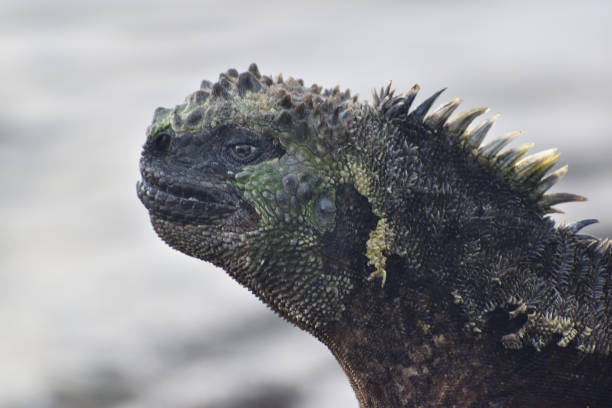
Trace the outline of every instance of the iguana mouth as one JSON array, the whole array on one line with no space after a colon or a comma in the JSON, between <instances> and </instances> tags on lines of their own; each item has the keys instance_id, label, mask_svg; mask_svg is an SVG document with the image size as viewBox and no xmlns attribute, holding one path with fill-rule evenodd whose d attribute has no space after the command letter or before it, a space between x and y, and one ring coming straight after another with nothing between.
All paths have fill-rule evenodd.
<instances>
[{"instance_id":1,"label":"iguana mouth","mask_svg":"<svg viewBox=\"0 0 612 408\"><path fill-rule=\"evenodd\" d=\"M158 217L171 221L193 224L207 224L219 219L226 217L236 211L237 207L231 204L237 200L221 188L225 185L217 186L210 183L200 186L164 183L151 177L147 178L143 175L142 180L137 182L137 189L138 197L148 210Z\"/></svg>"}]
</instances>

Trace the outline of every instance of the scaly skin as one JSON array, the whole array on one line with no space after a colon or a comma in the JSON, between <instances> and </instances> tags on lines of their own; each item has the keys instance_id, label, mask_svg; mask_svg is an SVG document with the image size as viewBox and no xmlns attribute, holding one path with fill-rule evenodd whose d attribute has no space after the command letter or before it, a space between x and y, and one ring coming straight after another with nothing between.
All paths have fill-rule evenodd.
<instances>
[{"instance_id":1,"label":"scaly skin","mask_svg":"<svg viewBox=\"0 0 612 408\"><path fill-rule=\"evenodd\" d=\"M472 110L448 120L460 101L454 99L430 115L426 115L439 92L410 111L418 87L398 96L387 87L374 94L373 106L361 103L347 91L304 86L301 80L265 77L253 64L245 74L230 69L214 84L207 81L180 106L156 111L143 151L138 195L149 211L155 231L173 248L221 267L283 317L314 335L329 347L349 377L361 407L608 407L612 398L611 257L611 243L578 233L593 220L557 227L546 215L556 203L584 200L573 194L544 194L566 172L567 166L547 175L559 157L552 150L523 158L530 145L501 151L516 135L509 135L480 146L496 116L467 131L473 119L487 110Z\"/></svg>"}]
</instances>

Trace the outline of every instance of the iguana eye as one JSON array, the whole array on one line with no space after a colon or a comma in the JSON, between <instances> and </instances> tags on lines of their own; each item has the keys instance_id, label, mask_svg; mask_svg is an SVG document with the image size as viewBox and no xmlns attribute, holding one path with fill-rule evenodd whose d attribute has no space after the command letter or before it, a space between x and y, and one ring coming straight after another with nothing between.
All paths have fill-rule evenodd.
<instances>
[{"instance_id":1,"label":"iguana eye","mask_svg":"<svg viewBox=\"0 0 612 408\"><path fill-rule=\"evenodd\" d=\"M230 146L230 150L232 158L241 163L246 164L251 162L258 158L262 151L256 146L251 144L245 143L238 143Z\"/></svg>"}]
</instances>

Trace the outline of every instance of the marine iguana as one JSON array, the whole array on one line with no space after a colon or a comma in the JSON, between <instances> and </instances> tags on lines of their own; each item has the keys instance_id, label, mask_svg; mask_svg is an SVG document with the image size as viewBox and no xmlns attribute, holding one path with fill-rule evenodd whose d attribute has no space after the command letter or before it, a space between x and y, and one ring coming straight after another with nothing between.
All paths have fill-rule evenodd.
<instances>
[{"instance_id":1,"label":"marine iguana","mask_svg":"<svg viewBox=\"0 0 612 408\"><path fill-rule=\"evenodd\" d=\"M138 196L149 211L154 230L173 248L223 268L281 316L315 336L329 348L347 374L361 407L612 407L611 241L582 234L579 230L597 220L585 220L569 225L557 225L547 216L560 203L585 199L572 193L545 194L567 172L567 165L551 172L559 157L554 149L528 156L532 143L503 150L519 133L511 133L481 145L498 114L470 128L471 122L488 109L473 109L450 118L461 101L456 98L427 114L442 90L411 109L419 87L398 95L389 85L373 93L372 105L345 91L305 85L301 79L263 76L253 63L245 73L229 68L214 84L208 81L173 109L157 108L140 159L141 179L137 186Z\"/></svg>"}]
</instances>

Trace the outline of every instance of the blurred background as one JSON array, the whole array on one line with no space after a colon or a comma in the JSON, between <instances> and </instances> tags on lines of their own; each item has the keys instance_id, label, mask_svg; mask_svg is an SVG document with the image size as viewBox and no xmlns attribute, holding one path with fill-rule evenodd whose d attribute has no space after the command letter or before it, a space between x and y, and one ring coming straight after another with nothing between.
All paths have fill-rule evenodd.
<instances>
[{"instance_id":1,"label":"blurred background","mask_svg":"<svg viewBox=\"0 0 612 408\"><path fill-rule=\"evenodd\" d=\"M495 136L514 130L526 130L521 142L535 141L535 151L557 146L571 169L557 189L589 196L589 202L562 205L567 214L556 217L560 222L599 217L601 223L586 230L595 235L612 237L612 52L612 1L515 1L343 2L326 0L295 3L283 1L137 1L3 0L0 4L0 398L1 408L175 407L179 408L300 407L357 407L349 383L329 352L312 338L279 319L220 270L167 248L155 235L135 193L139 154L154 108L178 104L206 78L211 79L232 66L242 71L256 61L262 73L303 78L307 84L348 87L369 99L370 89L392 82L401 92L418 82L423 90L420 100L443 87L449 87L439 102L462 96L464 109L483 105L503 114L491 132Z\"/></svg>"}]
</instances>

